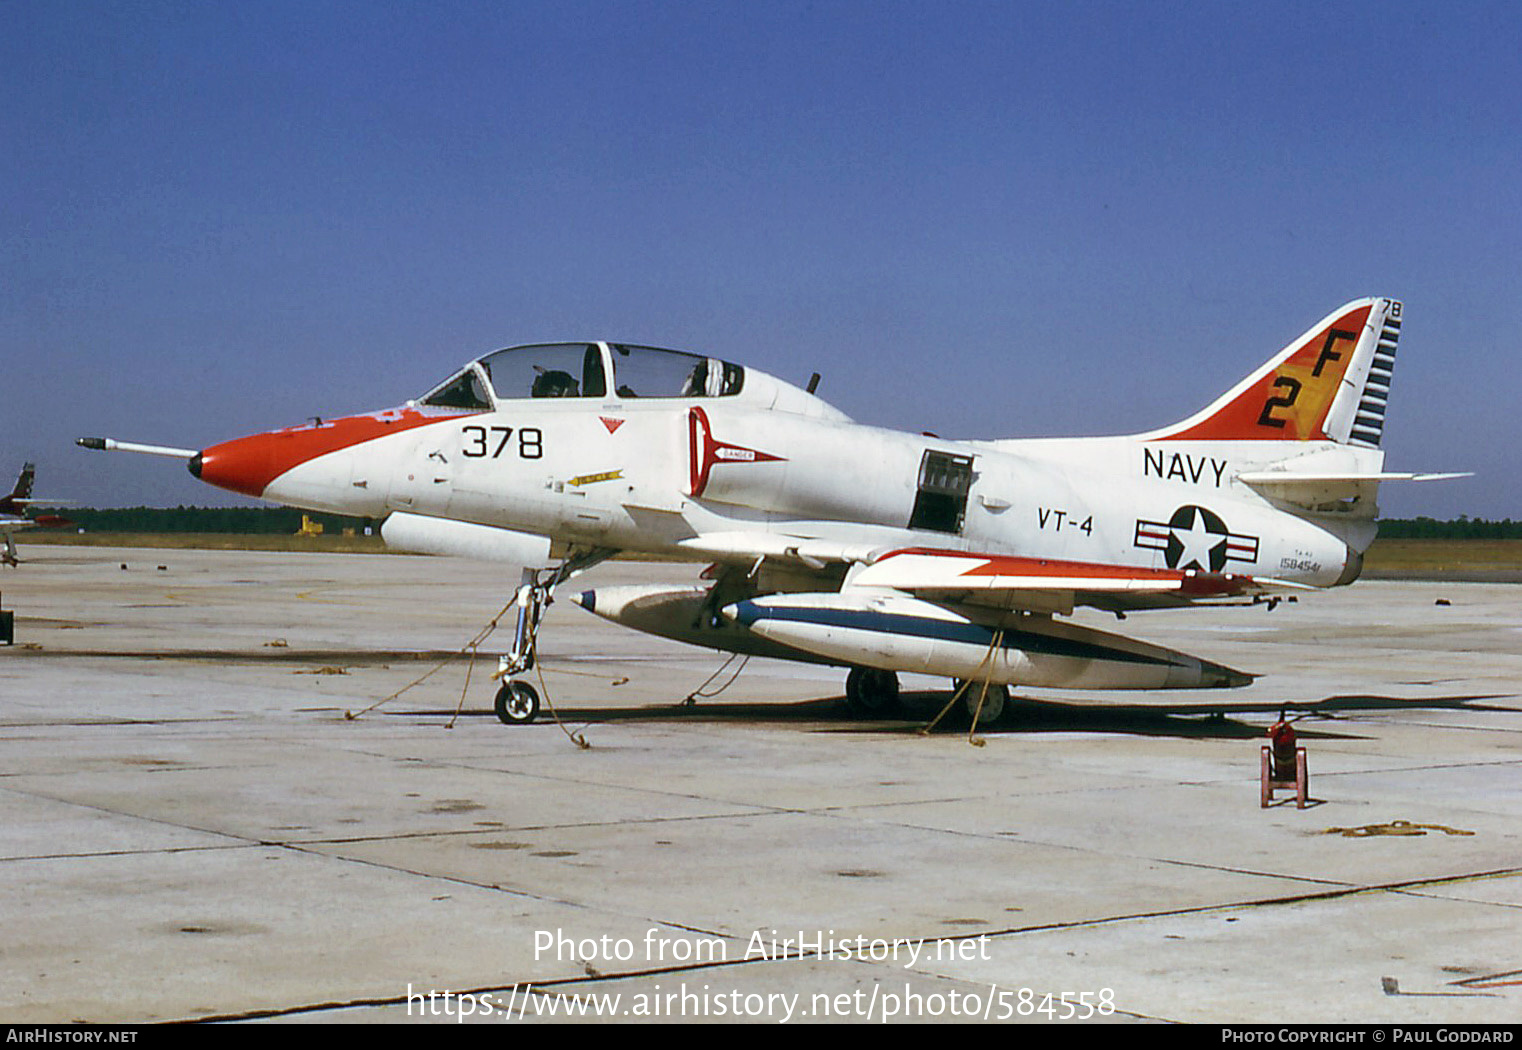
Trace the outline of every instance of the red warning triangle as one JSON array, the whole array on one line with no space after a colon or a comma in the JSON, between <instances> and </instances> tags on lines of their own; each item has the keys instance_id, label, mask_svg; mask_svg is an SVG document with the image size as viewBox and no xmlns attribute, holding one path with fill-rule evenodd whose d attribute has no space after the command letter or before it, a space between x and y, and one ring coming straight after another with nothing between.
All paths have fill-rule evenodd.
<instances>
[{"instance_id":1,"label":"red warning triangle","mask_svg":"<svg viewBox=\"0 0 1522 1050\"><path fill-rule=\"evenodd\" d=\"M600 416L599 418L610 434L616 431L625 421L621 419L612 419Z\"/></svg>"}]
</instances>

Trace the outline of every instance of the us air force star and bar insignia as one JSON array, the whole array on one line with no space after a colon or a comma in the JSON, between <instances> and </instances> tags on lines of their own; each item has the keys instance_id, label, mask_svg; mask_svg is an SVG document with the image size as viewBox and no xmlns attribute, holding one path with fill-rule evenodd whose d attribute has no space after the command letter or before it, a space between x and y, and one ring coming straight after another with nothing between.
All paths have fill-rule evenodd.
<instances>
[{"instance_id":1,"label":"us air force star and bar insignia","mask_svg":"<svg viewBox=\"0 0 1522 1050\"><path fill-rule=\"evenodd\" d=\"M1170 568L1191 569L1220 573L1229 561L1254 563L1257 559L1259 542L1258 537L1231 533L1221 518L1206 508L1195 505L1185 505L1178 508L1166 523L1138 520L1136 526L1135 547L1163 551L1166 565Z\"/></svg>"}]
</instances>

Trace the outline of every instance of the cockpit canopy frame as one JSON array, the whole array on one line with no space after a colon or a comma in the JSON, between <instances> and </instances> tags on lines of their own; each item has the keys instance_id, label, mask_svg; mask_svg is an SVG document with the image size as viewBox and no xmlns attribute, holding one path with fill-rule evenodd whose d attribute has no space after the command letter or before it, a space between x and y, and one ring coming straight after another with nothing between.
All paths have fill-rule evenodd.
<instances>
[{"instance_id":1,"label":"cockpit canopy frame","mask_svg":"<svg viewBox=\"0 0 1522 1050\"><path fill-rule=\"evenodd\" d=\"M505 401L547 398L590 398L615 399L728 397L740 393L745 383L744 367L690 352L629 344L581 342L524 345L497 350L472 362L421 397L418 403L433 407L471 411L490 411Z\"/></svg>"}]
</instances>

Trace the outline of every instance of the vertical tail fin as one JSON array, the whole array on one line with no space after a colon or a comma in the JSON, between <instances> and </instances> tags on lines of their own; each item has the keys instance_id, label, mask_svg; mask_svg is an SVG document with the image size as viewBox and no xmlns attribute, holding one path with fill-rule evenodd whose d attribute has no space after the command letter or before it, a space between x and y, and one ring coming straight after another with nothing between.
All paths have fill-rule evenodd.
<instances>
[{"instance_id":1,"label":"vertical tail fin","mask_svg":"<svg viewBox=\"0 0 1522 1050\"><path fill-rule=\"evenodd\" d=\"M0 500L0 512L19 514L32 493L35 468L33 463L25 463L21 471L15 486L9 495Z\"/></svg>"},{"instance_id":2,"label":"vertical tail fin","mask_svg":"<svg viewBox=\"0 0 1522 1050\"><path fill-rule=\"evenodd\" d=\"M1368 298L1351 302L1332 313L1205 409L1174 426L1141 436L1148 440L1327 441L1376 449L1380 443L1401 320L1401 303L1390 299Z\"/></svg>"}]
</instances>

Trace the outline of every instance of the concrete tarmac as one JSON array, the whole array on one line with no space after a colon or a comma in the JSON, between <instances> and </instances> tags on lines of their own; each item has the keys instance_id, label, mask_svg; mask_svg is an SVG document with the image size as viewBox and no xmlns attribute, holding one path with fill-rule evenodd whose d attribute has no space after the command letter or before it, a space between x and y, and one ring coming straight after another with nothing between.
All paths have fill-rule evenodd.
<instances>
[{"instance_id":1,"label":"concrete tarmac","mask_svg":"<svg viewBox=\"0 0 1522 1050\"><path fill-rule=\"evenodd\" d=\"M1079 695L1032 691L1008 727L915 732L950 698L944 681L906 677L905 719L868 724L846 716L838 670L755 660L719 695L682 707L724 657L620 629L560 600L540 633L543 680L559 718L508 728L490 712L494 659L458 660L376 707L465 645L509 599L517 574L450 558L32 547L0 579L0 601L16 613L16 645L0 648L0 900L6 964L0 975L0 1022L195 1020L544 1022L574 1019L1301 1022L1518 1022L1522 1016L1522 590L1515 585L1368 581L1287 605L1078 618L1266 676L1233 692ZM1314 805L1259 807L1259 747L1282 704L1303 708ZM694 566L612 563L567 586L693 579Z\"/></svg>"}]
</instances>

